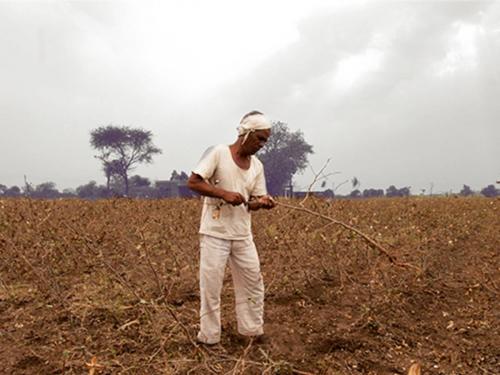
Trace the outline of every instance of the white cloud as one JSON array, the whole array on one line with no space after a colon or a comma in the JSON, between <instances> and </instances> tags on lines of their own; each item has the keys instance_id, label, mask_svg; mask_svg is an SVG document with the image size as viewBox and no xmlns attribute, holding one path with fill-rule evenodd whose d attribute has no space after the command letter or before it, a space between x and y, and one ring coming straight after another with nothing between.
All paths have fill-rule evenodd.
<instances>
[{"instance_id":1,"label":"white cloud","mask_svg":"<svg viewBox=\"0 0 500 375\"><path fill-rule=\"evenodd\" d=\"M363 82L363 78L367 74L375 72L381 65L383 57L383 52L379 50L371 48L368 48L367 50L359 54L345 58L339 61L333 80L334 89L347 90L355 85Z\"/></svg>"},{"instance_id":2,"label":"white cloud","mask_svg":"<svg viewBox=\"0 0 500 375\"><path fill-rule=\"evenodd\" d=\"M480 33L485 31L482 27L477 25L466 24L461 22L456 22L453 27L456 31L444 60L438 63L437 74L441 76L453 73L460 69L467 69L472 70L477 68L478 59L477 52L477 38Z\"/></svg>"}]
</instances>

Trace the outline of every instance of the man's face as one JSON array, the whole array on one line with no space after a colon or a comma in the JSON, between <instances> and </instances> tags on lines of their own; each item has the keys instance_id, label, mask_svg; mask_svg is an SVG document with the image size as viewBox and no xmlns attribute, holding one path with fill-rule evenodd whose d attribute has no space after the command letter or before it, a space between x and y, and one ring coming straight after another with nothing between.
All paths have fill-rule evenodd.
<instances>
[{"instance_id":1,"label":"man's face","mask_svg":"<svg viewBox=\"0 0 500 375\"><path fill-rule=\"evenodd\" d=\"M244 144L244 147L248 154L252 155L258 152L264 146L271 135L271 129L265 129L263 130L258 130L250 134Z\"/></svg>"}]
</instances>

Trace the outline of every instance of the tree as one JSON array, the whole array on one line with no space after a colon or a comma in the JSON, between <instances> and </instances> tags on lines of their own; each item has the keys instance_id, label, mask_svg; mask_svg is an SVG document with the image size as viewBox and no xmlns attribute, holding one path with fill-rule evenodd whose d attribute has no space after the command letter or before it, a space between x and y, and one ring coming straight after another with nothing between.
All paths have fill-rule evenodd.
<instances>
[{"instance_id":1,"label":"tree","mask_svg":"<svg viewBox=\"0 0 500 375\"><path fill-rule=\"evenodd\" d=\"M491 184L481 190L481 194L485 196L486 197L494 197L498 195L500 195L500 191L496 189L494 185Z\"/></svg>"},{"instance_id":2,"label":"tree","mask_svg":"<svg viewBox=\"0 0 500 375\"><path fill-rule=\"evenodd\" d=\"M171 173L170 181L187 181L189 177L186 172L182 171L181 171L180 175L176 170L173 170L172 175Z\"/></svg>"},{"instance_id":3,"label":"tree","mask_svg":"<svg viewBox=\"0 0 500 375\"><path fill-rule=\"evenodd\" d=\"M132 170L140 163L151 163L154 155L162 153L160 149L153 145L152 140L152 132L141 129L133 128L124 126L120 127L111 125L104 127L100 127L91 131L90 145L100 153L95 157L102 161L104 170L108 183L108 190L110 177L115 174L122 178L125 186L125 195L128 195L129 189L129 181L128 174Z\"/></svg>"},{"instance_id":4,"label":"tree","mask_svg":"<svg viewBox=\"0 0 500 375\"><path fill-rule=\"evenodd\" d=\"M105 174L106 178L106 187L109 193L111 181L112 178L117 176L120 177L121 165L121 164L120 160L112 160L108 161L103 161L103 170Z\"/></svg>"},{"instance_id":5,"label":"tree","mask_svg":"<svg viewBox=\"0 0 500 375\"><path fill-rule=\"evenodd\" d=\"M404 187L399 189L392 185L386 189L386 196L389 197L400 197L409 196L410 194L410 187Z\"/></svg>"},{"instance_id":6,"label":"tree","mask_svg":"<svg viewBox=\"0 0 500 375\"><path fill-rule=\"evenodd\" d=\"M474 194L472 193L474 193L470 187L470 186L464 184L462 189L459 194L463 196L469 196Z\"/></svg>"},{"instance_id":7,"label":"tree","mask_svg":"<svg viewBox=\"0 0 500 375\"><path fill-rule=\"evenodd\" d=\"M97 181L90 181L90 182L84 185L82 185L76 188L76 194L77 194L79 198L91 199L102 198L107 196L108 190L103 186L98 186L96 182Z\"/></svg>"},{"instance_id":8,"label":"tree","mask_svg":"<svg viewBox=\"0 0 500 375\"><path fill-rule=\"evenodd\" d=\"M4 195L5 191L7 191L7 189L8 189L6 185L0 184L0 195Z\"/></svg>"},{"instance_id":9,"label":"tree","mask_svg":"<svg viewBox=\"0 0 500 375\"><path fill-rule=\"evenodd\" d=\"M406 197L410 196L410 187L404 187L399 189L399 196L403 197L407 196Z\"/></svg>"},{"instance_id":10,"label":"tree","mask_svg":"<svg viewBox=\"0 0 500 375\"><path fill-rule=\"evenodd\" d=\"M352 198L357 198L361 197L361 191L358 189L356 189L352 191L351 192L349 196Z\"/></svg>"},{"instance_id":11,"label":"tree","mask_svg":"<svg viewBox=\"0 0 500 375\"><path fill-rule=\"evenodd\" d=\"M171 173L170 181L174 181L179 180L180 176L176 170L173 170L172 175Z\"/></svg>"},{"instance_id":12,"label":"tree","mask_svg":"<svg viewBox=\"0 0 500 375\"><path fill-rule=\"evenodd\" d=\"M393 184L386 189L386 196L389 197L393 197L398 195L398 190Z\"/></svg>"},{"instance_id":13,"label":"tree","mask_svg":"<svg viewBox=\"0 0 500 375\"><path fill-rule=\"evenodd\" d=\"M362 194L364 198L365 197L371 198L372 197L379 197L384 196L384 190L382 189L375 189L371 188L369 189L364 189Z\"/></svg>"},{"instance_id":14,"label":"tree","mask_svg":"<svg viewBox=\"0 0 500 375\"><path fill-rule=\"evenodd\" d=\"M64 189L63 189L60 195L62 197L66 198L75 197L76 195L76 189L70 188L66 188Z\"/></svg>"},{"instance_id":15,"label":"tree","mask_svg":"<svg viewBox=\"0 0 500 375\"><path fill-rule=\"evenodd\" d=\"M148 187L151 185L151 181L148 178L139 176L140 175L133 175L135 176L130 177L129 182L130 185L136 187Z\"/></svg>"},{"instance_id":16,"label":"tree","mask_svg":"<svg viewBox=\"0 0 500 375\"><path fill-rule=\"evenodd\" d=\"M21 195L21 189L17 186L14 185L9 188L4 192L4 196L11 197L17 197Z\"/></svg>"},{"instance_id":17,"label":"tree","mask_svg":"<svg viewBox=\"0 0 500 375\"><path fill-rule=\"evenodd\" d=\"M291 132L288 128L287 124L279 121L273 124L271 136L266 144L260 151L258 156L265 166L265 174L268 190L271 195L279 195L283 194L285 187L291 185L292 179L296 173L303 170L307 165L308 159L308 155L313 153L312 146L305 141L301 131Z\"/></svg>"},{"instance_id":18,"label":"tree","mask_svg":"<svg viewBox=\"0 0 500 375\"><path fill-rule=\"evenodd\" d=\"M322 196L326 198L333 199L335 195L333 190L331 189L326 189L325 191L324 189Z\"/></svg>"},{"instance_id":19,"label":"tree","mask_svg":"<svg viewBox=\"0 0 500 375\"><path fill-rule=\"evenodd\" d=\"M56 188L56 184L53 182L45 182L36 186L34 190L32 192L32 196L38 198L57 198L60 194L58 190Z\"/></svg>"},{"instance_id":20,"label":"tree","mask_svg":"<svg viewBox=\"0 0 500 375\"><path fill-rule=\"evenodd\" d=\"M32 183L28 182L27 176L25 174L24 176L24 180L25 184L22 190L23 191L23 195L30 197L33 194L34 190Z\"/></svg>"}]
</instances>

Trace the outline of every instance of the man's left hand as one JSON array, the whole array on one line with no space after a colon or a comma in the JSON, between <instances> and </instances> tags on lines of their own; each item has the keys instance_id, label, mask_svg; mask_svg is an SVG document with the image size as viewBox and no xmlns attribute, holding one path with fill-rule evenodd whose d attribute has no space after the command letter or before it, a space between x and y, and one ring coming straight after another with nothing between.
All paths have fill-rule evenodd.
<instances>
[{"instance_id":1,"label":"man's left hand","mask_svg":"<svg viewBox=\"0 0 500 375\"><path fill-rule=\"evenodd\" d=\"M270 209L274 208L276 206L276 202L271 196L267 195L258 198L259 205L261 208Z\"/></svg>"}]
</instances>

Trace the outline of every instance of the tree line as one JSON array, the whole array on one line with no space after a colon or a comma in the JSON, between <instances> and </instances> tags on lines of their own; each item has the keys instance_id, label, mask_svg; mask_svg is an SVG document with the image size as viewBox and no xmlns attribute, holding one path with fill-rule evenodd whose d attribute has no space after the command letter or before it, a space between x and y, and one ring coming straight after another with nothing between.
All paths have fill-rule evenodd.
<instances>
[{"instance_id":1,"label":"tree line","mask_svg":"<svg viewBox=\"0 0 500 375\"><path fill-rule=\"evenodd\" d=\"M148 178L132 173L140 164L152 163L154 156L162 153L161 149L154 145L152 131L124 126L106 125L90 131L90 145L97 153L93 156L101 161L101 167L105 180L105 184L99 184L95 181L91 181L74 189L58 190L54 182L44 182L35 186L25 181L24 187L0 185L0 196L7 197L59 198L76 197L87 199L107 198L119 196L153 198L176 196L190 197L194 195L185 185L189 175L184 172L173 171L170 179L152 182ZM293 192L293 177L308 166L308 158L313 152L313 146L306 142L301 131L291 131L286 123L279 121L273 123L271 136L268 142L257 155L265 167L266 180L269 193L274 196L299 196L305 192ZM410 187L397 188L393 184L386 189L359 189L360 182L355 176L352 181L352 192L345 197L351 198L392 197L410 196ZM479 192L483 195L489 197L500 195L500 190L489 184ZM316 194L331 198L338 195L330 188ZM459 194L465 196L476 194L465 184ZM325 180L321 186L325 187Z\"/></svg>"},{"instance_id":2,"label":"tree line","mask_svg":"<svg viewBox=\"0 0 500 375\"><path fill-rule=\"evenodd\" d=\"M71 198L94 199L120 197L124 197L122 182L111 178L105 185L99 184L93 180L87 183L74 188L69 188L59 191L54 182L46 182L36 185L26 182L23 187L14 186L8 187L0 183L0 197L19 197L44 198L54 199L55 198ZM180 191L176 196L190 197L195 195L190 193L189 189L183 189L189 176L184 171L178 172L174 170L169 180L163 181L152 181L146 177L135 175L129 177L128 186L129 196L133 197L152 198L170 197L170 193L165 187L165 185L181 187Z\"/></svg>"},{"instance_id":3,"label":"tree line","mask_svg":"<svg viewBox=\"0 0 500 375\"><path fill-rule=\"evenodd\" d=\"M0 197L25 197L50 199L63 198L101 199L125 196L121 193L122 187L111 180L109 185L100 185L95 181L91 181L74 189L69 188L59 191L54 182L44 182L37 185L27 184L21 188L16 185L9 187L0 183ZM153 181L139 175L134 175L129 178L129 196L140 198L189 197L197 196L186 187L188 175L184 172L178 173L174 170L170 179L166 181ZM362 190L356 189L345 195L336 194L332 189L312 192L313 194L327 198L349 198L347 199L386 197L407 197L412 195L409 187L398 188L392 185L385 189L378 189L370 188ZM457 195L464 196L482 195L486 197L493 197L500 196L500 190L493 185L489 185L478 191L474 191L467 185L465 185ZM299 197L305 196L306 191L296 191L292 196ZM171 189L164 187L169 181L176 190L174 195Z\"/></svg>"}]
</instances>

